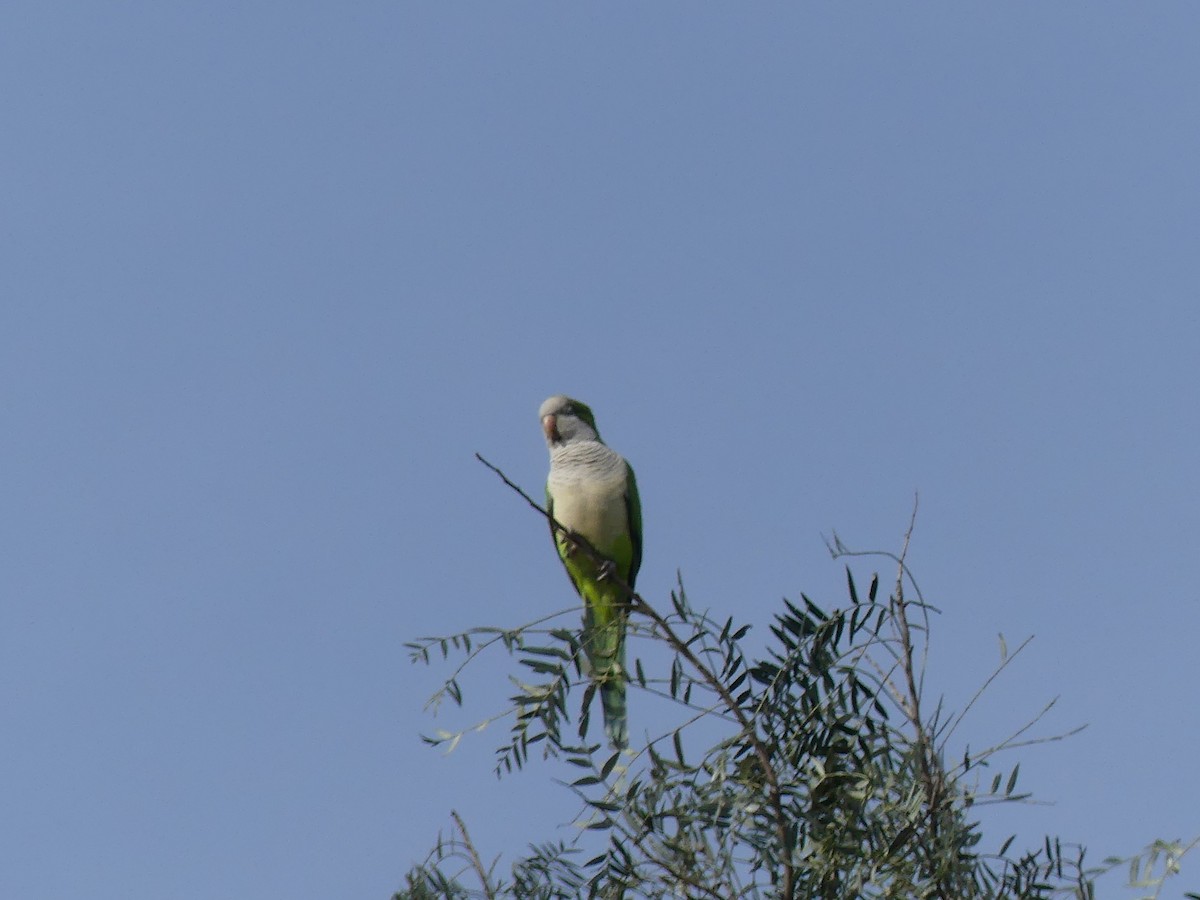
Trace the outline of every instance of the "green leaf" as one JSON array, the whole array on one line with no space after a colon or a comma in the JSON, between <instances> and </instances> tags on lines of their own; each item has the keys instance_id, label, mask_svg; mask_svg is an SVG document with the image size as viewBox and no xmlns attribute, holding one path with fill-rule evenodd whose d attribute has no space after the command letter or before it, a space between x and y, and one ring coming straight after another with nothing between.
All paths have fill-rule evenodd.
<instances>
[{"instance_id":1,"label":"green leaf","mask_svg":"<svg viewBox=\"0 0 1200 900\"><path fill-rule=\"evenodd\" d=\"M523 652L539 655L551 656L565 660L570 658L569 654L561 648L551 647L525 647Z\"/></svg>"},{"instance_id":2,"label":"green leaf","mask_svg":"<svg viewBox=\"0 0 1200 900\"><path fill-rule=\"evenodd\" d=\"M620 757L620 751L619 751L612 754L602 767L600 774L601 779L607 780Z\"/></svg>"},{"instance_id":3,"label":"green leaf","mask_svg":"<svg viewBox=\"0 0 1200 900\"><path fill-rule=\"evenodd\" d=\"M801 596L809 613L819 621L824 622L829 618L828 614L814 603L806 596L802 594Z\"/></svg>"},{"instance_id":4,"label":"green leaf","mask_svg":"<svg viewBox=\"0 0 1200 900\"><path fill-rule=\"evenodd\" d=\"M1019 770L1019 762L1013 769L1006 786L1005 791L1006 796L1011 794L1016 784Z\"/></svg>"},{"instance_id":5,"label":"green leaf","mask_svg":"<svg viewBox=\"0 0 1200 900\"><path fill-rule=\"evenodd\" d=\"M900 848L906 844L912 837L915 833L915 828L911 825L906 825L894 836L888 846L886 855L890 857L894 856Z\"/></svg>"}]
</instances>

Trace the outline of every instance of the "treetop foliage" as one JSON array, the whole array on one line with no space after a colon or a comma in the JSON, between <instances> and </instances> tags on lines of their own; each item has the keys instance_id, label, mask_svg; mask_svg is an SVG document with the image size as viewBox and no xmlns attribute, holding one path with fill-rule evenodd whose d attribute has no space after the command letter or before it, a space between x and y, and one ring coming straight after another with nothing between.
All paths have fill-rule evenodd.
<instances>
[{"instance_id":1,"label":"treetop foliage","mask_svg":"<svg viewBox=\"0 0 1200 900\"><path fill-rule=\"evenodd\" d=\"M432 698L431 706L465 703L459 675L484 651L502 647L518 664L509 706L491 719L509 719L508 737L495 753L498 776L527 767L535 756L555 763L580 805L570 836L537 844L503 871L482 861L461 819L409 873L394 900L425 898L779 898L783 900L853 898L1006 898L1095 897L1095 877L1120 860L1089 869L1083 847L1050 837L1018 850L1015 835L990 845L973 813L979 805L1028 799L1019 788L1019 763L1003 766L1002 754L1028 743L1062 737L1025 737L1041 713L1002 743L949 758L949 742L972 704L955 716L925 698L924 679L933 609L925 602L905 562L911 525L900 554L887 554L897 572L889 592L873 574L864 587L848 566L845 598L837 605L822 605L803 595L775 612L766 649L753 655L744 647L752 624L692 609L681 578L663 612L630 590L631 635L647 650L632 659L629 675L633 696L658 697L668 723L638 746L616 753L591 736L594 684L588 676L577 629L551 625L553 615L512 629L484 628L407 644L414 662L465 657ZM1157 845L1130 861L1143 884L1158 889L1192 845ZM431 745L452 749L469 729L424 738ZM829 548L835 557L857 557L834 536ZM544 516L545 510L483 460ZM579 551L600 557L580 539ZM1002 646L1001 670L1012 661Z\"/></svg>"}]
</instances>

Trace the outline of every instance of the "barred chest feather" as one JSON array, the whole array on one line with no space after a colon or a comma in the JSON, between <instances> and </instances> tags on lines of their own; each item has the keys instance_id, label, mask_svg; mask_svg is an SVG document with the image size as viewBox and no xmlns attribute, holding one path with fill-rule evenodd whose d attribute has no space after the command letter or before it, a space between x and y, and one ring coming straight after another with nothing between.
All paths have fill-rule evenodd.
<instances>
[{"instance_id":1,"label":"barred chest feather","mask_svg":"<svg viewBox=\"0 0 1200 900\"><path fill-rule=\"evenodd\" d=\"M625 500L627 485L627 471L624 458L601 443L588 442L557 448L552 458L552 464L547 486L553 501L555 518L566 527L584 536L603 553L611 552L611 542L628 534L628 513Z\"/></svg>"}]
</instances>

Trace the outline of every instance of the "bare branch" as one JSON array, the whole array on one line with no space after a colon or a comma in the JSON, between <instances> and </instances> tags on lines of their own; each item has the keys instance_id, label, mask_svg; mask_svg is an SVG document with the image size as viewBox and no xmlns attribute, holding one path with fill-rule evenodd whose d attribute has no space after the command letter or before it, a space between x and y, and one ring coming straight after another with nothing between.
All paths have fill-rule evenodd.
<instances>
[{"instance_id":1,"label":"bare branch","mask_svg":"<svg viewBox=\"0 0 1200 900\"><path fill-rule=\"evenodd\" d=\"M999 666L995 668L959 714L958 714L946 735L944 740L948 741L962 721L982 695L1005 668L1030 644L1034 637L1030 635L1019 645L1015 651L1005 657Z\"/></svg>"}]
</instances>

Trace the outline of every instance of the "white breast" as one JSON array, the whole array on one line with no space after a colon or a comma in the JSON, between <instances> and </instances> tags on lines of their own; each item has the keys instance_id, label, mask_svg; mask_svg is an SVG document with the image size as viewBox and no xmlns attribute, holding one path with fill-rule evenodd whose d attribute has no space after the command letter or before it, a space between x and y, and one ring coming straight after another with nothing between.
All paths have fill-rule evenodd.
<instances>
[{"instance_id":1,"label":"white breast","mask_svg":"<svg viewBox=\"0 0 1200 900\"><path fill-rule=\"evenodd\" d=\"M601 444L589 442L584 446L572 445L553 455L548 487L554 503L554 516L564 526L582 535L604 553L611 541L627 533L628 519L625 497L627 487L625 462L620 455Z\"/></svg>"},{"instance_id":2,"label":"white breast","mask_svg":"<svg viewBox=\"0 0 1200 900\"><path fill-rule=\"evenodd\" d=\"M551 479L550 488L554 501L554 516L560 523L585 537L599 549L604 550L612 540L626 533L628 529L624 477L618 480L556 484Z\"/></svg>"}]
</instances>

